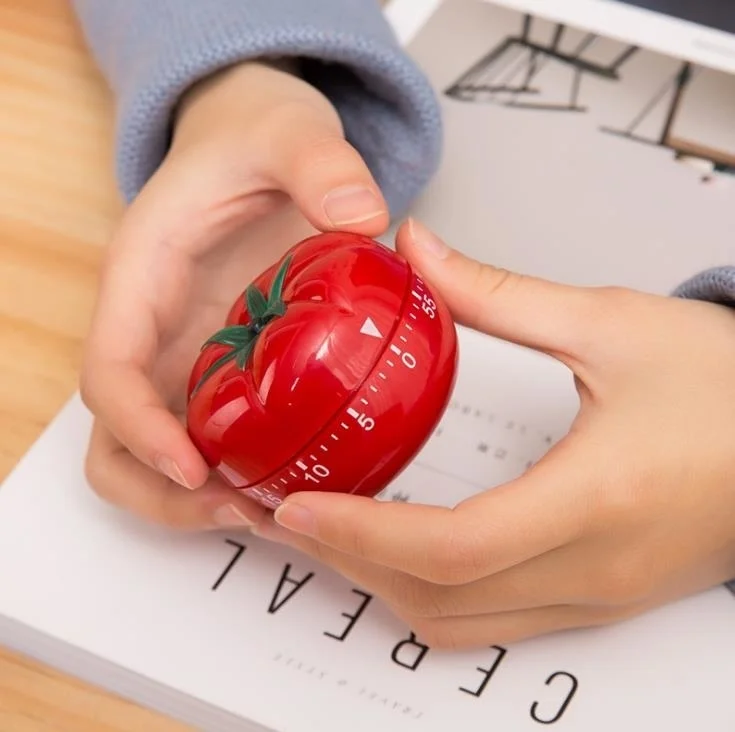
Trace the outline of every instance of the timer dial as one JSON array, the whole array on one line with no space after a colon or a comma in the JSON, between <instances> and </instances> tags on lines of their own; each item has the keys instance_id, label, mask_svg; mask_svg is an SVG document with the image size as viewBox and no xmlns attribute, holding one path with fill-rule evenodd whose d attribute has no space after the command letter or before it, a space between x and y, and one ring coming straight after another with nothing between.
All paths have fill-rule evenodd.
<instances>
[{"instance_id":1,"label":"timer dial","mask_svg":"<svg viewBox=\"0 0 735 732\"><path fill-rule=\"evenodd\" d=\"M400 254L365 236L339 232L316 235L297 244L280 260L258 277L231 308L223 328L205 343L189 377L187 419L189 434L211 467L218 472L226 483L270 508L276 508L289 493L305 490L333 491L375 496L393 480L423 446L446 409L454 384L458 356L456 330L447 308Z\"/></svg>"}]
</instances>

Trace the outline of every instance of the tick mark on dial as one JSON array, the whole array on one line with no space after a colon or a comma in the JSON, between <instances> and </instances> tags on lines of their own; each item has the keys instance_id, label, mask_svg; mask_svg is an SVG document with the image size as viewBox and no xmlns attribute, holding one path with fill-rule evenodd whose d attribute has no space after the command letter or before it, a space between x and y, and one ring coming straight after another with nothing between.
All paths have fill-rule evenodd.
<instances>
[{"instance_id":1,"label":"tick mark on dial","mask_svg":"<svg viewBox=\"0 0 735 732\"><path fill-rule=\"evenodd\" d=\"M386 362L388 366L393 367L395 365L393 361L389 359L387 359Z\"/></svg>"},{"instance_id":2,"label":"tick mark on dial","mask_svg":"<svg viewBox=\"0 0 735 732\"><path fill-rule=\"evenodd\" d=\"M378 389L374 385L370 385L370 390L376 393L377 393Z\"/></svg>"},{"instance_id":3,"label":"tick mark on dial","mask_svg":"<svg viewBox=\"0 0 735 732\"><path fill-rule=\"evenodd\" d=\"M337 435L334 433L333 432L330 436L333 440L337 441L339 439Z\"/></svg>"},{"instance_id":4,"label":"tick mark on dial","mask_svg":"<svg viewBox=\"0 0 735 732\"><path fill-rule=\"evenodd\" d=\"M381 379L385 380L387 378L385 374L383 372L379 372L378 375Z\"/></svg>"},{"instance_id":5,"label":"tick mark on dial","mask_svg":"<svg viewBox=\"0 0 735 732\"><path fill-rule=\"evenodd\" d=\"M342 428L346 430L349 429L349 425L343 422L342 421L341 426Z\"/></svg>"},{"instance_id":6,"label":"tick mark on dial","mask_svg":"<svg viewBox=\"0 0 735 732\"><path fill-rule=\"evenodd\" d=\"M320 449L325 452L329 451L327 450L329 449L325 446L327 445L322 444L321 446L320 444Z\"/></svg>"},{"instance_id":7,"label":"tick mark on dial","mask_svg":"<svg viewBox=\"0 0 735 732\"><path fill-rule=\"evenodd\" d=\"M282 482L285 486L286 485L288 481L284 478L280 478L281 484Z\"/></svg>"}]
</instances>

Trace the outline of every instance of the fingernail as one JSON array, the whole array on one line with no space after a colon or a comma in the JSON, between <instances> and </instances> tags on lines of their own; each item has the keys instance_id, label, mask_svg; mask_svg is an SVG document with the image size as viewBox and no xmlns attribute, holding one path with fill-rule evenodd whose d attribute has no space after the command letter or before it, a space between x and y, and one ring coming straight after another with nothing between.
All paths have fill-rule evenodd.
<instances>
[{"instance_id":1,"label":"fingernail","mask_svg":"<svg viewBox=\"0 0 735 732\"><path fill-rule=\"evenodd\" d=\"M377 195L367 188L360 186L347 186L334 190L327 194L323 202L324 211L332 226L337 227L365 222L387 212Z\"/></svg>"},{"instance_id":2,"label":"fingernail","mask_svg":"<svg viewBox=\"0 0 735 732\"><path fill-rule=\"evenodd\" d=\"M171 459L165 456L161 456L156 463L157 469L176 483L188 489L192 490L193 488L187 482L182 472L176 463Z\"/></svg>"},{"instance_id":3,"label":"fingernail","mask_svg":"<svg viewBox=\"0 0 735 732\"><path fill-rule=\"evenodd\" d=\"M250 519L235 506L231 504L226 504L216 509L213 516L215 524L222 527L252 526L255 523Z\"/></svg>"},{"instance_id":4,"label":"fingernail","mask_svg":"<svg viewBox=\"0 0 735 732\"><path fill-rule=\"evenodd\" d=\"M438 237L423 225L410 217L408 223L409 233L414 244L436 257L442 259L446 258L450 252L450 248Z\"/></svg>"},{"instance_id":5,"label":"fingernail","mask_svg":"<svg viewBox=\"0 0 735 732\"><path fill-rule=\"evenodd\" d=\"M274 513L274 520L281 526L292 531L308 536L313 536L316 532L316 522L312 512L303 506L293 503L283 503Z\"/></svg>"}]
</instances>

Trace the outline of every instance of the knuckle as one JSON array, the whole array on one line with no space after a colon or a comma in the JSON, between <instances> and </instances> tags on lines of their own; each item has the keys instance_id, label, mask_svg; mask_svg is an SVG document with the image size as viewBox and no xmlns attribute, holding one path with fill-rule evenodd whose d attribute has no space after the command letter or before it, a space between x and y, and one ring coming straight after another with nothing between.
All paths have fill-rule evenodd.
<instances>
[{"instance_id":1,"label":"knuckle","mask_svg":"<svg viewBox=\"0 0 735 732\"><path fill-rule=\"evenodd\" d=\"M304 148L304 152L311 163L317 163L321 161L331 161L337 158L341 158L350 153L351 149L344 137L335 132L325 132L311 140Z\"/></svg>"},{"instance_id":2,"label":"knuckle","mask_svg":"<svg viewBox=\"0 0 735 732\"><path fill-rule=\"evenodd\" d=\"M309 542L309 553L311 557L321 564L328 564L331 557L331 553L325 545L317 541Z\"/></svg>"},{"instance_id":3,"label":"knuckle","mask_svg":"<svg viewBox=\"0 0 735 732\"><path fill-rule=\"evenodd\" d=\"M429 553L428 557L429 561L429 565L427 569L427 573L431 581L435 582L442 585L449 585L458 584L462 581L457 578L462 571L461 563L446 541L436 543L435 549Z\"/></svg>"},{"instance_id":4,"label":"knuckle","mask_svg":"<svg viewBox=\"0 0 735 732\"><path fill-rule=\"evenodd\" d=\"M303 538L298 545L300 550L316 561L318 564L337 569L338 571L344 568L344 563L341 559L339 552L317 540Z\"/></svg>"},{"instance_id":5,"label":"knuckle","mask_svg":"<svg viewBox=\"0 0 735 732\"><path fill-rule=\"evenodd\" d=\"M145 513L150 521L168 529L180 529L188 527L207 525L208 521L196 511L185 512L183 504L178 500L180 491L176 490L176 483L167 479L167 490L151 491L146 507L140 507L140 511Z\"/></svg>"},{"instance_id":6,"label":"knuckle","mask_svg":"<svg viewBox=\"0 0 735 732\"><path fill-rule=\"evenodd\" d=\"M348 547L347 552L353 556L362 559L370 559L370 552L365 542L364 535L359 531L353 531L348 534L341 536L338 541L337 546L344 546Z\"/></svg>"},{"instance_id":7,"label":"knuckle","mask_svg":"<svg viewBox=\"0 0 735 732\"><path fill-rule=\"evenodd\" d=\"M330 170L336 167L342 168L346 161L350 161L353 157L349 144L340 135L327 133L310 141L309 143L298 148L293 161L294 170L299 174L313 176L315 171L324 170Z\"/></svg>"},{"instance_id":8,"label":"knuckle","mask_svg":"<svg viewBox=\"0 0 735 732\"><path fill-rule=\"evenodd\" d=\"M430 563L428 571L431 580L442 585L456 585L465 584L484 577L486 560L483 541L481 535L477 534L457 521L450 521L448 530L436 540L428 555Z\"/></svg>"},{"instance_id":9,"label":"knuckle","mask_svg":"<svg viewBox=\"0 0 735 732\"><path fill-rule=\"evenodd\" d=\"M391 573L388 587L386 593L389 602L412 616L423 618L434 618L443 617L448 614L436 588L417 578L403 575L399 573Z\"/></svg>"},{"instance_id":10,"label":"knuckle","mask_svg":"<svg viewBox=\"0 0 735 732\"><path fill-rule=\"evenodd\" d=\"M496 294L500 291L504 292L511 288L518 286L525 277L523 274L511 271L504 268L492 266L485 263L476 262L474 287L470 291L477 291L482 293L488 297Z\"/></svg>"},{"instance_id":11,"label":"knuckle","mask_svg":"<svg viewBox=\"0 0 735 732\"><path fill-rule=\"evenodd\" d=\"M411 626L418 640L432 649L448 651L452 651L461 650L464 645L458 633L457 625L454 622L442 619L424 618L419 617L412 620Z\"/></svg>"}]
</instances>

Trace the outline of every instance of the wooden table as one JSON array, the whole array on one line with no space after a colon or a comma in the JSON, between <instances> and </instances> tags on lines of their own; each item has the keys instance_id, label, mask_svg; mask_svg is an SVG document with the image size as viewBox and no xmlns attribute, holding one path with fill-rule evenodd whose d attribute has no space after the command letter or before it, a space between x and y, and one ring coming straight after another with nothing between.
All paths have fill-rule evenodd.
<instances>
[{"instance_id":1,"label":"wooden table","mask_svg":"<svg viewBox=\"0 0 735 732\"><path fill-rule=\"evenodd\" d=\"M114 115L109 94L89 54L66 0L0 0L0 343L0 480L4 478L76 388L81 348L94 301L97 273L104 245L122 210L115 186L112 151ZM181 732L182 726L0 649L0 729L4 732Z\"/></svg>"}]
</instances>

